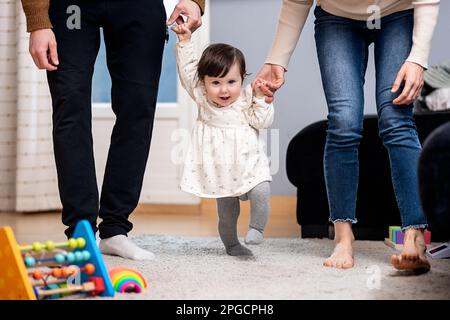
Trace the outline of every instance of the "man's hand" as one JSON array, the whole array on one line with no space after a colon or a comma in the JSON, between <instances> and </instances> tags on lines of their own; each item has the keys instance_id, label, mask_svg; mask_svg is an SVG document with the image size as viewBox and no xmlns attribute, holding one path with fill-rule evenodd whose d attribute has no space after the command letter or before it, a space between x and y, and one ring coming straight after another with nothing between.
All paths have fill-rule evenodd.
<instances>
[{"instance_id":1,"label":"man's hand","mask_svg":"<svg viewBox=\"0 0 450 320\"><path fill-rule=\"evenodd\" d=\"M252 87L254 91L259 82L260 85L259 88L263 93L266 96L265 101L268 103L272 103L274 94L284 83L284 76L285 70L283 66L272 64L264 64L264 65L256 76L255 80L252 83ZM260 84L262 80L263 85Z\"/></svg>"},{"instance_id":2,"label":"man's hand","mask_svg":"<svg viewBox=\"0 0 450 320\"><path fill-rule=\"evenodd\" d=\"M186 27L190 29L191 32L193 32L200 27L202 23L201 20L201 12L200 8L197 3L191 0L181 0L175 7L167 23L168 26L172 25L175 21L179 25L186 24ZM184 21L183 16L187 17L187 21Z\"/></svg>"},{"instance_id":3,"label":"man's hand","mask_svg":"<svg viewBox=\"0 0 450 320\"><path fill-rule=\"evenodd\" d=\"M29 45L29 51L33 59L36 66L40 69L45 69L49 71L57 70L57 65L59 64L58 57L57 49L57 45L54 33L51 29L42 29L31 32L30 36Z\"/></svg>"},{"instance_id":4,"label":"man's hand","mask_svg":"<svg viewBox=\"0 0 450 320\"><path fill-rule=\"evenodd\" d=\"M396 99L392 100L395 105L408 105L412 103L416 100L419 95L424 84L423 77L424 70L423 67L415 63L406 61L402 66L398 73L393 85L391 92L397 92L401 84L404 80L405 84L402 92Z\"/></svg>"}]
</instances>

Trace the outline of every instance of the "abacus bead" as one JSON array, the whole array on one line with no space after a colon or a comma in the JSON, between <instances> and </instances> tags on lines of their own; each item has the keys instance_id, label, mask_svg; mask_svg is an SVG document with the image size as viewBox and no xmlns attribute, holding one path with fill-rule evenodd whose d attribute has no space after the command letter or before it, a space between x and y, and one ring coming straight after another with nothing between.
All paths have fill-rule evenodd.
<instances>
[{"instance_id":1,"label":"abacus bead","mask_svg":"<svg viewBox=\"0 0 450 320\"><path fill-rule=\"evenodd\" d=\"M82 252L83 256L83 260L85 261L89 260L91 255L89 251L85 250L83 251Z\"/></svg>"},{"instance_id":2,"label":"abacus bead","mask_svg":"<svg viewBox=\"0 0 450 320\"><path fill-rule=\"evenodd\" d=\"M68 252L66 255L66 257L67 261L71 263L75 261L75 254L72 252Z\"/></svg>"},{"instance_id":3,"label":"abacus bead","mask_svg":"<svg viewBox=\"0 0 450 320\"><path fill-rule=\"evenodd\" d=\"M86 273L90 275L94 273L95 271L95 266L93 264L87 263L89 264L86 264L84 268L85 272Z\"/></svg>"},{"instance_id":4,"label":"abacus bead","mask_svg":"<svg viewBox=\"0 0 450 320\"><path fill-rule=\"evenodd\" d=\"M72 249L76 249L78 244L77 243L76 239L72 238L71 237L68 241L68 247Z\"/></svg>"},{"instance_id":5,"label":"abacus bead","mask_svg":"<svg viewBox=\"0 0 450 320\"><path fill-rule=\"evenodd\" d=\"M28 256L26 257L25 257L24 261L26 266L29 267L34 267L36 265L36 261L34 257Z\"/></svg>"},{"instance_id":6,"label":"abacus bead","mask_svg":"<svg viewBox=\"0 0 450 320\"><path fill-rule=\"evenodd\" d=\"M78 251L76 251L75 253L74 251L76 261L83 261L83 256L82 252Z\"/></svg>"},{"instance_id":7,"label":"abacus bead","mask_svg":"<svg viewBox=\"0 0 450 320\"><path fill-rule=\"evenodd\" d=\"M59 253L60 254L56 254L54 257L55 261L59 263L60 263L64 262L65 258L64 255Z\"/></svg>"},{"instance_id":8,"label":"abacus bead","mask_svg":"<svg viewBox=\"0 0 450 320\"><path fill-rule=\"evenodd\" d=\"M77 238L78 248L85 248L83 247L87 244L86 243L85 239L80 237L81 238Z\"/></svg>"},{"instance_id":9,"label":"abacus bead","mask_svg":"<svg viewBox=\"0 0 450 320\"><path fill-rule=\"evenodd\" d=\"M33 275L32 275L34 279L38 280L43 278L43 273L41 272L43 271L37 270L33 272Z\"/></svg>"},{"instance_id":10,"label":"abacus bead","mask_svg":"<svg viewBox=\"0 0 450 320\"><path fill-rule=\"evenodd\" d=\"M56 278L61 277L62 273L61 269L59 268L53 268L52 271L52 276Z\"/></svg>"},{"instance_id":11,"label":"abacus bead","mask_svg":"<svg viewBox=\"0 0 450 320\"><path fill-rule=\"evenodd\" d=\"M54 242L49 240L49 242L48 240L45 244L46 250L51 251L55 249L55 245Z\"/></svg>"},{"instance_id":12,"label":"abacus bead","mask_svg":"<svg viewBox=\"0 0 450 320\"><path fill-rule=\"evenodd\" d=\"M70 276L70 269L69 271L68 267L62 267L61 270L62 276L66 277L69 276Z\"/></svg>"},{"instance_id":13,"label":"abacus bead","mask_svg":"<svg viewBox=\"0 0 450 320\"><path fill-rule=\"evenodd\" d=\"M75 265L70 265L68 268L68 273L69 271L70 275L75 275L78 271L78 267L74 266Z\"/></svg>"},{"instance_id":14,"label":"abacus bead","mask_svg":"<svg viewBox=\"0 0 450 320\"><path fill-rule=\"evenodd\" d=\"M42 244L38 242L34 242L32 245L33 252L34 251L38 251L42 250Z\"/></svg>"}]
</instances>

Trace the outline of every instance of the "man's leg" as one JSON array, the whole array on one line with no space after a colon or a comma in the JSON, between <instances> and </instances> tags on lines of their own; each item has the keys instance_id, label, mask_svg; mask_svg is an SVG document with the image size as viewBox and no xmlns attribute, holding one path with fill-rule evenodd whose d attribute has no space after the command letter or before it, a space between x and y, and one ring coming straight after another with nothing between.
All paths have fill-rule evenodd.
<instances>
[{"instance_id":1,"label":"man's leg","mask_svg":"<svg viewBox=\"0 0 450 320\"><path fill-rule=\"evenodd\" d=\"M98 211L98 192L96 180L91 129L91 84L94 64L98 52L100 40L98 18L100 11L97 2L84 2L80 5L81 13L81 24L79 29L68 29L67 22L69 16L66 12L71 3L62 0L60 1L51 1L49 13L56 39L59 59L60 63L57 70L47 73L52 100L53 110L53 139L59 191L62 204L62 221L68 228L65 232L67 236L71 237L77 222L83 219L89 220L95 234Z\"/></svg>"},{"instance_id":2,"label":"man's leg","mask_svg":"<svg viewBox=\"0 0 450 320\"><path fill-rule=\"evenodd\" d=\"M100 247L104 253L110 253L133 259L144 259L153 258L152 254L137 247L126 237L133 225L128 219L138 203L150 146L153 124L166 32L166 15L162 0L152 1L139 0L132 3L124 1L114 0L108 1L107 15L104 27L104 34L108 67L112 80L112 108L116 116L116 121L113 129L102 189L99 214L102 221L99 226L101 242Z\"/></svg>"}]
</instances>

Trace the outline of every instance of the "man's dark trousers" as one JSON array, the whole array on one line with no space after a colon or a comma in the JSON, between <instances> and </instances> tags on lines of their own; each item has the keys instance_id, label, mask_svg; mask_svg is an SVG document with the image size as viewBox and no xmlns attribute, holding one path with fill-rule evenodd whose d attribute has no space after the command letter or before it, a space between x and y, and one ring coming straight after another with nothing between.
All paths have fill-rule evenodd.
<instances>
[{"instance_id":1,"label":"man's dark trousers","mask_svg":"<svg viewBox=\"0 0 450 320\"><path fill-rule=\"evenodd\" d=\"M97 230L97 216L103 219L98 228L101 239L121 234L126 235L133 227L128 218L137 205L139 199L150 146L160 73L166 33L166 14L162 0L51 0L49 13L56 39L59 62L58 70L47 73L53 108L53 139L60 197L63 205L62 220L68 228L65 232L68 237L72 235L76 223L82 219L89 220L95 233ZM100 199L96 179L94 160L91 117L91 88L95 61L100 45L100 28L103 28L108 68L112 81L111 100L116 119L112 134ZM77 17L81 23L77 24Z\"/></svg>"}]
</instances>

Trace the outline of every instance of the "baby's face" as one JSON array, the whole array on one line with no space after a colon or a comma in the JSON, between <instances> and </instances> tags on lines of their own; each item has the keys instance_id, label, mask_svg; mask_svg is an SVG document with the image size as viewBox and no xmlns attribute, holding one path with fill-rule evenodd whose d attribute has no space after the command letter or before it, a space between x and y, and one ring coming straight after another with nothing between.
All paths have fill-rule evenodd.
<instances>
[{"instance_id":1,"label":"baby's face","mask_svg":"<svg viewBox=\"0 0 450 320\"><path fill-rule=\"evenodd\" d=\"M240 94L241 89L242 85L242 80L239 65L235 62L227 74L225 76L220 78L216 77L204 76L204 82L208 98L219 106L222 107L226 107L230 105L237 100Z\"/></svg>"}]
</instances>

